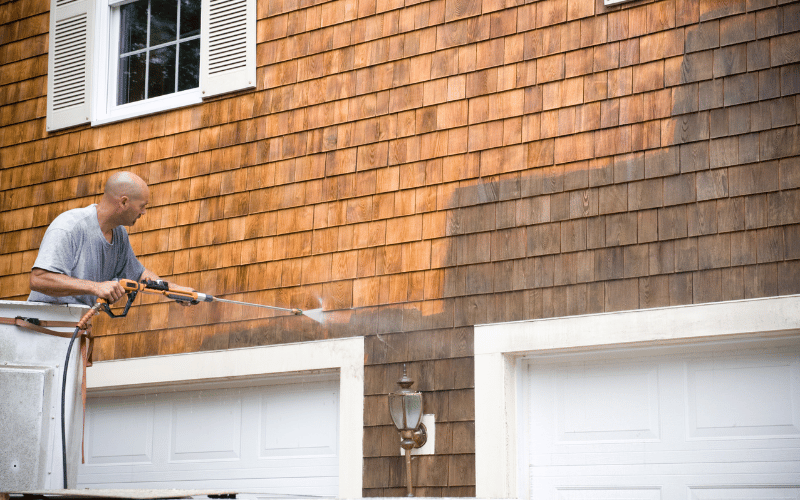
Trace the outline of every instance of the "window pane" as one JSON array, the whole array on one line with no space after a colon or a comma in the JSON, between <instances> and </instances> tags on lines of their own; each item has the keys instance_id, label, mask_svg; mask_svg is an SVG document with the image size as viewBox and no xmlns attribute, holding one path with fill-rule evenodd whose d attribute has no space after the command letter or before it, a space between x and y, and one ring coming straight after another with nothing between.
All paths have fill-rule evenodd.
<instances>
[{"instance_id":1,"label":"window pane","mask_svg":"<svg viewBox=\"0 0 800 500\"><path fill-rule=\"evenodd\" d=\"M191 41L182 43L179 46L178 81L178 91L181 91L199 87L200 39L196 39Z\"/></svg>"},{"instance_id":2,"label":"window pane","mask_svg":"<svg viewBox=\"0 0 800 500\"><path fill-rule=\"evenodd\" d=\"M150 42L151 47L176 40L177 26L177 0L157 0L152 2L151 7L150 27L151 31Z\"/></svg>"},{"instance_id":3,"label":"window pane","mask_svg":"<svg viewBox=\"0 0 800 500\"><path fill-rule=\"evenodd\" d=\"M146 47L147 37L147 0L140 0L134 3L127 4L121 7L120 46L121 53L126 53L142 49Z\"/></svg>"},{"instance_id":4,"label":"window pane","mask_svg":"<svg viewBox=\"0 0 800 500\"><path fill-rule=\"evenodd\" d=\"M201 0L180 0L180 37L185 38L201 34L200 33L200 16Z\"/></svg>"},{"instance_id":5,"label":"window pane","mask_svg":"<svg viewBox=\"0 0 800 500\"><path fill-rule=\"evenodd\" d=\"M118 105L153 98L199 87L200 43L200 21L202 0L137 0L120 7L120 61L117 96Z\"/></svg>"},{"instance_id":6,"label":"window pane","mask_svg":"<svg viewBox=\"0 0 800 500\"><path fill-rule=\"evenodd\" d=\"M150 54L148 84L148 98L151 98L175 92L175 75L176 53L176 46L172 45L151 51Z\"/></svg>"},{"instance_id":7,"label":"window pane","mask_svg":"<svg viewBox=\"0 0 800 500\"><path fill-rule=\"evenodd\" d=\"M145 75L146 53L141 53L120 58L117 104L120 105L142 100L145 96Z\"/></svg>"}]
</instances>

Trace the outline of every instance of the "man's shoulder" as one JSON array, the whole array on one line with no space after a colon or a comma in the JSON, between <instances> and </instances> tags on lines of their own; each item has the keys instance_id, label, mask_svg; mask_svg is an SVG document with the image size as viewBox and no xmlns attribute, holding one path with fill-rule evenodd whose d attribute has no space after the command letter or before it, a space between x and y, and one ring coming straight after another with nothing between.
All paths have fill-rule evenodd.
<instances>
[{"instance_id":1,"label":"man's shoulder","mask_svg":"<svg viewBox=\"0 0 800 500\"><path fill-rule=\"evenodd\" d=\"M90 205L91 206L77 208L68 210L62 213L55 218L51 224L51 228L63 229L68 230L81 229L92 221L92 216L96 221L96 209L94 205Z\"/></svg>"}]
</instances>

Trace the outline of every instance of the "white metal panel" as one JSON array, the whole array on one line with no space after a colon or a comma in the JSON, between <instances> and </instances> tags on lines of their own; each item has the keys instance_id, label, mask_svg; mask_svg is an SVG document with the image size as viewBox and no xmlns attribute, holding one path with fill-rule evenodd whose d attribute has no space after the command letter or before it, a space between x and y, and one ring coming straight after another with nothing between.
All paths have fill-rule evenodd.
<instances>
[{"instance_id":1,"label":"white metal panel","mask_svg":"<svg viewBox=\"0 0 800 500\"><path fill-rule=\"evenodd\" d=\"M772 340L800 335L800 295L793 295L724 302L533 320L489 325L476 325L474 347L475 357L476 495L483 498L528 498L530 490L527 475L527 455L522 449L528 442L526 420L520 409L525 407L523 386L527 374L520 357L546 353L600 351L637 346L673 345L690 342L695 348L707 342L725 342L735 340Z\"/></svg>"},{"instance_id":2,"label":"white metal panel","mask_svg":"<svg viewBox=\"0 0 800 500\"><path fill-rule=\"evenodd\" d=\"M658 488L627 488L623 489L607 488L599 488L585 489L576 488L572 489L563 489L559 490L559 500L661 500L661 490Z\"/></svg>"},{"instance_id":3,"label":"white metal panel","mask_svg":"<svg viewBox=\"0 0 800 500\"><path fill-rule=\"evenodd\" d=\"M87 433L85 440L86 452L93 464L105 464L128 463L151 464L153 460L153 441L155 404L153 400L138 399L131 401L116 401L112 403L98 404L92 399L87 407L87 415L91 424L91 433Z\"/></svg>"},{"instance_id":4,"label":"white metal panel","mask_svg":"<svg viewBox=\"0 0 800 500\"><path fill-rule=\"evenodd\" d=\"M89 122L91 117L92 67L93 63L92 54L95 0L51 0L50 36L48 61L47 130L51 131Z\"/></svg>"},{"instance_id":5,"label":"white metal panel","mask_svg":"<svg viewBox=\"0 0 800 500\"><path fill-rule=\"evenodd\" d=\"M800 500L800 488L789 488L775 487L771 488L749 487L742 487L738 488L692 488L691 493L690 500Z\"/></svg>"},{"instance_id":6,"label":"white metal panel","mask_svg":"<svg viewBox=\"0 0 800 500\"><path fill-rule=\"evenodd\" d=\"M722 439L791 436L800 434L800 388L797 378L797 362L789 357L763 358L736 358L694 363L687 367L687 383L688 439Z\"/></svg>"},{"instance_id":7,"label":"white metal panel","mask_svg":"<svg viewBox=\"0 0 800 500\"><path fill-rule=\"evenodd\" d=\"M62 448L60 425L63 368L70 338L49 335L3 323L0 327L0 491L25 491L59 489L63 488ZM83 364L77 339L70 354L66 384L65 415L67 436L67 478L69 487L75 487L77 467L80 460L81 426L73 423L80 422ZM11 318L19 317L75 324L87 310L88 306L42 304L30 302L0 300L0 317ZM73 334L73 327L51 327L67 335Z\"/></svg>"},{"instance_id":8,"label":"white metal panel","mask_svg":"<svg viewBox=\"0 0 800 500\"><path fill-rule=\"evenodd\" d=\"M12 491L21 491L43 486L46 475L46 455L42 452L47 449L48 442L50 399L53 370L47 367L9 366L7 362L3 362L0 367L0 447L3 451L0 461L0 488ZM0 347L5 339L5 332L0 332Z\"/></svg>"},{"instance_id":9,"label":"white metal panel","mask_svg":"<svg viewBox=\"0 0 800 500\"><path fill-rule=\"evenodd\" d=\"M303 383L217 388L188 391L91 398L87 404L86 429L86 463L79 470L79 487L98 488L165 488L224 489L253 494L296 494L336 496L338 492L338 432L339 394L337 380L311 380Z\"/></svg>"},{"instance_id":10,"label":"white metal panel","mask_svg":"<svg viewBox=\"0 0 800 500\"><path fill-rule=\"evenodd\" d=\"M557 378L557 394L561 396L556 400L558 433L558 442L564 442L641 441L653 440L659 438L658 417L658 371L651 365L634 366L623 368L599 367L591 372L573 367L565 371L562 376Z\"/></svg>"},{"instance_id":11,"label":"white metal panel","mask_svg":"<svg viewBox=\"0 0 800 500\"><path fill-rule=\"evenodd\" d=\"M204 0L202 5L201 24L202 35L201 42L201 63L200 86L203 98L256 86L256 0Z\"/></svg>"},{"instance_id":12,"label":"white metal panel","mask_svg":"<svg viewBox=\"0 0 800 500\"><path fill-rule=\"evenodd\" d=\"M339 376L338 474L338 498L359 498L362 492L363 453L364 377L364 337L346 338L200 352L96 362L87 369L87 388L90 395L132 395L163 391L163 387L192 387L197 389L208 384L217 384L223 379L235 384L252 386L254 380L273 379L277 378L283 382L304 381L314 372L322 376Z\"/></svg>"},{"instance_id":13,"label":"white metal panel","mask_svg":"<svg viewBox=\"0 0 800 500\"><path fill-rule=\"evenodd\" d=\"M527 362L527 450L529 499L606 500L610 498L652 500L708 500L722 498L797 498L800 488L800 348L796 340L760 348L744 343L700 349L660 348L533 358Z\"/></svg>"},{"instance_id":14,"label":"white metal panel","mask_svg":"<svg viewBox=\"0 0 800 500\"><path fill-rule=\"evenodd\" d=\"M242 440L243 398L246 396L236 391L226 391L224 393L216 391L209 394L204 391L188 393L185 397L177 398L172 405L170 414L169 431L170 442L169 453L169 461L173 463L197 461L230 460L240 460L242 456L241 444Z\"/></svg>"},{"instance_id":15,"label":"white metal panel","mask_svg":"<svg viewBox=\"0 0 800 500\"><path fill-rule=\"evenodd\" d=\"M283 385L268 387L261 398L262 408L260 426L263 430L259 446L259 457L264 458L279 458L325 456L335 456L337 452L337 430L339 426L336 401L330 398L316 397L309 390L298 391L292 386ZM282 429L296 429L296 432L278 432Z\"/></svg>"}]
</instances>

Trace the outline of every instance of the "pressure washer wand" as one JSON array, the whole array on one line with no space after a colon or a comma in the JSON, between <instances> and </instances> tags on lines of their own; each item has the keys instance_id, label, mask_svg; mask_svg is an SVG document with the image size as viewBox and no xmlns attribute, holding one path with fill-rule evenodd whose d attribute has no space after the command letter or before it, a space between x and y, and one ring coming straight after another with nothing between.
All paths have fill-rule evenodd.
<instances>
[{"instance_id":1,"label":"pressure washer wand","mask_svg":"<svg viewBox=\"0 0 800 500\"><path fill-rule=\"evenodd\" d=\"M151 293L159 293L172 300L194 304L201 302L223 302L289 312L295 315L302 315L306 313L302 310L297 308L286 308L245 302L219 298L211 295L184 288L170 288L167 282L160 280L146 280L140 283L135 281L125 279L121 279L119 282L127 292L141 291Z\"/></svg>"},{"instance_id":2,"label":"pressure washer wand","mask_svg":"<svg viewBox=\"0 0 800 500\"><path fill-rule=\"evenodd\" d=\"M211 298L213 301L230 303L248 306L258 307L270 309L290 312L295 315L303 315L304 311L300 309L296 308L285 308L276 306L272 306L245 302L219 298L218 297L206 296Z\"/></svg>"}]
</instances>

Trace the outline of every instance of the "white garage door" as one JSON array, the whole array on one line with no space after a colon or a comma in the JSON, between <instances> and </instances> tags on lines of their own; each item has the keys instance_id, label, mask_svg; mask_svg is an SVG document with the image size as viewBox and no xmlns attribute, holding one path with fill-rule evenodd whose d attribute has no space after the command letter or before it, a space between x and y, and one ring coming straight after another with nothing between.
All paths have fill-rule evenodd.
<instances>
[{"instance_id":1,"label":"white garage door","mask_svg":"<svg viewBox=\"0 0 800 500\"><path fill-rule=\"evenodd\" d=\"M531 499L587 500L592 499L695 500L741 499L800 499L800 351L796 340L772 344L742 343L678 349L668 348L537 358L527 361L527 447L527 487Z\"/></svg>"},{"instance_id":2,"label":"white garage door","mask_svg":"<svg viewBox=\"0 0 800 500\"><path fill-rule=\"evenodd\" d=\"M232 387L128 396L92 398L87 402L85 449L86 464L79 467L78 487L84 488L224 489L250 493L336 496L338 491L338 418L339 395L338 380L315 380L310 382L248 387Z\"/></svg>"}]
</instances>

